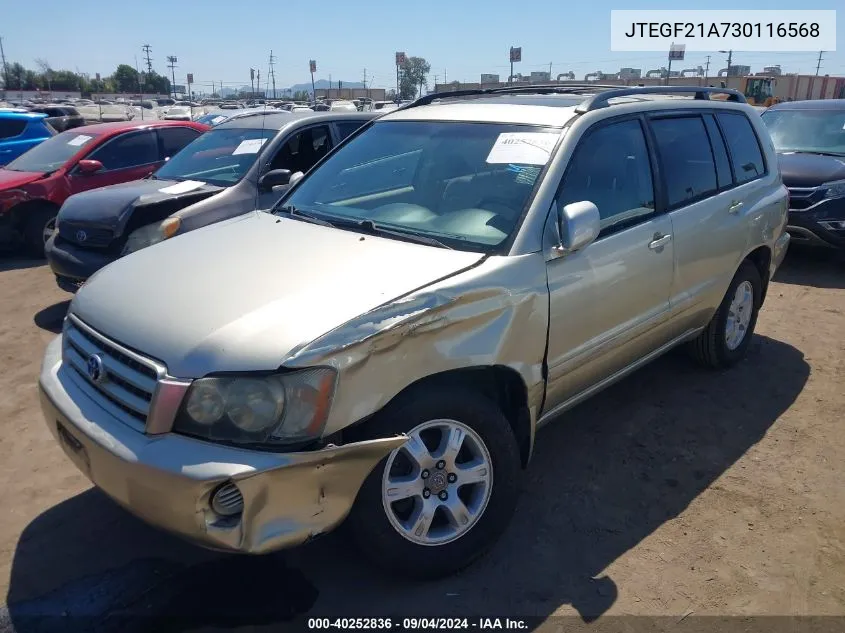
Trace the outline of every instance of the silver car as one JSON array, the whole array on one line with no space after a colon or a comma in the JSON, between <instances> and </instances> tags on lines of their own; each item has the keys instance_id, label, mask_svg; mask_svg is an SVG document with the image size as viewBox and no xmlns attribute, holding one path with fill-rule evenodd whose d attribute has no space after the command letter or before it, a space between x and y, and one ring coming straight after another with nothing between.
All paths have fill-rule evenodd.
<instances>
[{"instance_id":1,"label":"silver car","mask_svg":"<svg viewBox=\"0 0 845 633\"><path fill-rule=\"evenodd\" d=\"M779 177L773 145L760 118L739 93L729 92L729 102L708 99L714 88L517 89L427 96L362 127L290 188L273 210L254 212L136 252L98 271L74 297L61 335L47 348L39 383L46 423L71 460L103 491L142 519L210 548L255 554L295 546L348 522L352 534L376 562L401 573L424 577L447 575L469 564L494 544L512 516L540 426L675 346L684 344L707 366L726 369L745 356L771 276L787 252L787 193Z\"/></svg>"}]
</instances>

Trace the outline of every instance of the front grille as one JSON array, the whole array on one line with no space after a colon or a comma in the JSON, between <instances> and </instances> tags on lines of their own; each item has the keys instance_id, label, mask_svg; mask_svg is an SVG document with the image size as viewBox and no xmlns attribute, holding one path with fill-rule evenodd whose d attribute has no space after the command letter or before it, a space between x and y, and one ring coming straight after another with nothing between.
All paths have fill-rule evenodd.
<instances>
[{"instance_id":1,"label":"front grille","mask_svg":"<svg viewBox=\"0 0 845 633\"><path fill-rule=\"evenodd\" d=\"M89 247L101 248L109 246L114 237L114 233L112 229L91 226L86 224L64 221L59 221L59 235L66 240L82 246Z\"/></svg>"},{"instance_id":2,"label":"front grille","mask_svg":"<svg viewBox=\"0 0 845 633\"><path fill-rule=\"evenodd\" d=\"M824 197L824 189L821 187L809 187L805 188L797 187L792 187L788 189L789 193L789 208L793 211L802 211L807 209L822 201Z\"/></svg>"},{"instance_id":3,"label":"front grille","mask_svg":"<svg viewBox=\"0 0 845 633\"><path fill-rule=\"evenodd\" d=\"M129 420L136 428L144 429L159 378L164 375L164 368L153 361L145 358L105 338L73 315L69 315L63 337L63 362L80 378L79 382L91 399L107 409L115 409L130 416ZM89 370L89 358L98 357L102 367L102 373L96 381ZM126 416L118 415L122 419L126 420Z\"/></svg>"}]
</instances>

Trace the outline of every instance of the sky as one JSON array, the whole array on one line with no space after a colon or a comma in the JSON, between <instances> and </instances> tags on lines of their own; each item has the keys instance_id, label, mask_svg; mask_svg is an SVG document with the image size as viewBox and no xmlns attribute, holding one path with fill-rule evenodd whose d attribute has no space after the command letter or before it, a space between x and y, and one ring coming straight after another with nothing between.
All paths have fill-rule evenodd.
<instances>
[{"instance_id":1,"label":"sky","mask_svg":"<svg viewBox=\"0 0 845 633\"><path fill-rule=\"evenodd\" d=\"M29 10L6 10L21 0L0 0L0 33L7 60L36 69L35 59L46 59L53 68L109 75L120 62L144 68L143 44L152 46L153 69L171 76L165 62L168 55L177 56L176 84L184 84L187 72L194 75L195 91L211 91L211 82L235 88L249 83L249 67L259 69L265 85L271 48L276 59L275 70L277 88L310 81L308 60L317 60L316 78L361 82L365 76L370 87L395 87L394 52L423 57L432 65L428 83L450 81L478 82L482 73L498 73L504 81L509 73L509 46L522 46L522 62L515 64L514 72L548 71L551 63L552 75L572 70L580 80L590 71L618 72L620 66L649 70L666 64L666 53L616 52L610 50L610 10L638 8L630 1L590 0L586 1L532 0L524 4L510 0L430 0L416 4L399 0L323 0L319 2L269 2L241 4L219 0L192 2L137 0L118 4L78 0L69 12L66 0L40 0L37 14L61 19L38 20ZM785 72L814 73L819 52L752 53L735 51L732 63L750 65L754 73L766 65L781 64ZM805 8L784 0L748 0L742 4L719 1L707 4L706 9L845 9L841 0L820 0ZM845 75L845 26L839 25L836 52L824 52L820 74ZM709 53L711 74L726 66L725 55L715 52L688 52L682 68L704 66ZM706 7L688 0L650 0L641 9L690 9Z\"/></svg>"}]
</instances>

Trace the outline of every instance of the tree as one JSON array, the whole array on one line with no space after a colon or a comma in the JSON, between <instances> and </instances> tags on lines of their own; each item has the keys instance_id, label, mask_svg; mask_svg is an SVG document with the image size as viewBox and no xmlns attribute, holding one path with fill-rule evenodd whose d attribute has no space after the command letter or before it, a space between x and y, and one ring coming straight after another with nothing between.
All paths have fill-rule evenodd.
<instances>
[{"instance_id":1,"label":"tree","mask_svg":"<svg viewBox=\"0 0 845 633\"><path fill-rule=\"evenodd\" d=\"M400 97L403 99L411 99L417 96L418 92L422 92L423 87L427 87L427 76L431 69L430 65L424 58L412 56L406 59L406 63L401 67L400 78Z\"/></svg>"},{"instance_id":2,"label":"tree","mask_svg":"<svg viewBox=\"0 0 845 633\"><path fill-rule=\"evenodd\" d=\"M111 78L111 80L118 92L129 93L134 93L138 91L139 81L139 75L136 69L126 64L119 64Z\"/></svg>"}]
</instances>

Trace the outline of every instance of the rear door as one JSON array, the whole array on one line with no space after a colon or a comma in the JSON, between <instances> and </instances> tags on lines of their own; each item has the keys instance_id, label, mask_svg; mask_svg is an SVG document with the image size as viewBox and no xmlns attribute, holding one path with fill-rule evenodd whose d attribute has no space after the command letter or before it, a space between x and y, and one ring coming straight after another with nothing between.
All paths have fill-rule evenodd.
<instances>
[{"instance_id":1,"label":"rear door","mask_svg":"<svg viewBox=\"0 0 845 633\"><path fill-rule=\"evenodd\" d=\"M298 129L288 135L281 144L275 154L264 168L261 173L277 169L288 169L291 173L308 171L327 154L334 145L329 124L322 123ZM258 198L258 209L268 209L283 195L284 191L260 191Z\"/></svg>"},{"instance_id":2,"label":"rear door","mask_svg":"<svg viewBox=\"0 0 845 633\"><path fill-rule=\"evenodd\" d=\"M22 154L35 145L39 143L49 136L46 132L43 134L36 134L34 130L30 133L27 133L27 120L24 119L0 118L0 165L4 165Z\"/></svg>"},{"instance_id":3,"label":"rear door","mask_svg":"<svg viewBox=\"0 0 845 633\"><path fill-rule=\"evenodd\" d=\"M711 112L697 111L668 116L654 115L650 119L665 187L663 193L672 223L675 243L675 269L670 300L672 308L672 330L676 336L705 325L723 297L745 248L747 233L744 228L749 207L746 203L750 191L756 187L753 181L762 176L765 171L753 131L750 138L739 136L742 130L731 128L732 140ZM741 177L745 184L738 185L736 171L744 168L740 165L732 166L727 147L735 142L738 146L737 159L747 164L747 171ZM750 142L757 150L759 159L741 158L739 152L746 156L752 151L738 148Z\"/></svg>"},{"instance_id":4,"label":"rear door","mask_svg":"<svg viewBox=\"0 0 845 633\"><path fill-rule=\"evenodd\" d=\"M71 193L73 194L105 186L144 178L155 170L161 163L158 137L153 129L130 131L111 138L89 152L85 159L101 161L103 169L93 174L83 174L75 167L69 178Z\"/></svg>"}]
</instances>

